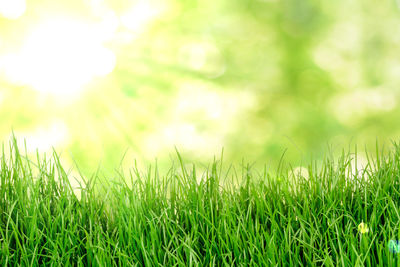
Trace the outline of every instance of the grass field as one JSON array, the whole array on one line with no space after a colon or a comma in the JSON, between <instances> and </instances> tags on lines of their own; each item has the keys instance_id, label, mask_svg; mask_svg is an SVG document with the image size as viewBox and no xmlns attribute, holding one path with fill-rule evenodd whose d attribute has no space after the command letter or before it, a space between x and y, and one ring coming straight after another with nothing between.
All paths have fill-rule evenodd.
<instances>
[{"instance_id":1,"label":"grass field","mask_svg":"<svg viewBox=\"0 0 400 267\"><path fill-rule=\"evenodd\" d=\"M7 148L3 148L0 167L0 266L44 266L233 266L297 266L301 265L352 266L397 266L400 235L400 146L395 143L389 152L383 153L378 147L374 154L368 156L368 163L363 170L356 172L352 171L356 155L344 152L339 158L326 157L321 165L309 164L307 175L292 175L289 168L282 165L273 177L267 170L257 171L245 166L237 168L227 166L221 167L220 161L215 161L206 173L196 173L195 167L189 169L177 153L177 165L164 175L159 175L155 168L142 172L137 169L116 172L116 178L107 180L96 174L81 185L80 197L76 196L56 153L50 160L38 156L33 162L20 152L14 140Z\"/></svg>"}]
</instances>

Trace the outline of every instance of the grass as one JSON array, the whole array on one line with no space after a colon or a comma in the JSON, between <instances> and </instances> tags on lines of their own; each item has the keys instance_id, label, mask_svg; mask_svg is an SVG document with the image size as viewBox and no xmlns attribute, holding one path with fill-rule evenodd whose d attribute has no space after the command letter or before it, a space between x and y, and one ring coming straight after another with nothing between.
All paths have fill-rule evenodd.
<instances>
[{"instance_id":1,"label":"grass","mask_svg":"<svg viewBox=\"0 0 400 267\"><path fill-rule=\"evenodd\" d=\"M339 158L326 157L321 165L309 164L307 178L290 174L290 168L281 166L276 175L272 176L265 170L259 173L246 166L237 171L232 167L223 170L219 161L215 161L201 179L194 166L188 170L178 154L179 165L161 177L155 168L142 173L135 167L125 174L121 169L114 180L101 179L97 173L82 183L80 198L76 196L73 189L56 153L51 160L38 156L34 162L21 154L15 141L10 144L7 158L4 147L0 165L0 266L7 266L59 266L289 266L309 265L344 266L393 266L398 264L398 255L391 252L388 247L389 241L400 239L400 146L394 142L392 150L385 154L377 151L373 158L368 156L368 165L358 173L351 172L354 154L344 153ZM362 221L369 231L362 234L358 229Z\"/></svg>"}]
</instances>

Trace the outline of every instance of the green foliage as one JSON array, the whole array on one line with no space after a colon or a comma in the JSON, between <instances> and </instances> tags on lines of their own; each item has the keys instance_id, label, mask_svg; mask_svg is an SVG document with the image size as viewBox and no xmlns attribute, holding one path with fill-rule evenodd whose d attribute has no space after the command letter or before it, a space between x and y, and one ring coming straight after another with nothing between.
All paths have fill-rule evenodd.
<instances>
[{"instance_id":1,"label":"green foliage","mask_svg":"<svg viewBox=\"0 0 400 267\"><path fill-rule=\"evenodd\" d=\"M294 175L290 169L288 175L282 167L277 177L273 177L265 171L259 174L248 166L242 168L240 175L232 166L225 172L218 160L200 177L195 166L187 168L178 152L178 167L173 166L165 176L161 177L156 169L141 173L136 166L127 175L120 171L117 179L101 181L99 173L83 182L78 194L71 185L68 175L61 165L55 152L51 161L38 157L36 163L23 156L15 142L10 148L10 156L6 158L4 148L0 166L0 265L48 266L52 265L75 266L238 266L311 265L344 266L391 266L398 262L398 256L388 251L389 241L399 239L400 169L400 145L396 143L390 153L383 155L378 150L375 159L369 158L367 166L358 172L352 173L352 155L344 153L338 160L328 157L319 168L312 164L308 167L308 175ZM368 227L369 231L362 234L356 229Z\"/></svg>"}]
</instances>

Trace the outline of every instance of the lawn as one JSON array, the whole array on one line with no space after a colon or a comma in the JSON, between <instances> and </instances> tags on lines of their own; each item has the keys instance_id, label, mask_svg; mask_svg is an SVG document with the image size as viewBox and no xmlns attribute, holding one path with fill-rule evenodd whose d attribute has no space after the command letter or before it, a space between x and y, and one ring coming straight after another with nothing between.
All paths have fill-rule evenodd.
<instances>
[{"instance_id":1,"label":"lawn","mask_svg":"<svg viewBox=\"0 0 400 267\"><path fill-rule=\"evenodd\" d=\"M258 171L245 164L237 167L215 160L204 174L197 171L195 166L189 168L177 152L177 162L166 174L159 174L155 167L140 171L136 166L129 170L115 171L115 177L106 179L98 173L84 179L78 194L69 181L69 172L62 167L56 151L50 160L39 154L35 160L26 156L14 141L4 146L0 164L0 266L7 266L59 266L283 266L315 265L338 266L392 266L398 264L400 213L400 147L396 142L385 154L378 146L373 154L367 155L368 163L362 170L353 171L355 154L344 152L338 157L326 156L321 164L311 162L308 166L307 175L293 173L290 165L281 165L273 176L267 167Z\"/></svg>"}]
</instances>

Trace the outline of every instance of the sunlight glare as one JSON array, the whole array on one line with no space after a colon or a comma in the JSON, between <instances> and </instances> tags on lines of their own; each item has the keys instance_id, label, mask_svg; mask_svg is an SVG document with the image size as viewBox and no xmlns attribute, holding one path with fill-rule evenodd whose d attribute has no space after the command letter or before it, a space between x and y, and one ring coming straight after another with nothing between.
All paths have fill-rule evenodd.
<instances>
[{"instance_id":1,"label":"sunlight glare","mask_svg":"<svg viewBox=\"0 0 400 267\"><path fill-rule=\"evenodd\" d=\"M26 132L15 132L18 144L22 145L23 147L26 140L26 144L27 152L33 153L37 150L41 153L52 151L52 147L64 145L68 142L69 136L69 131L67 125L62 121L53 121L51 124L37 128L32 131ZM12 138L10 135L10 139Z\"/></svg>"},{"instance_id":2,"label":"sunlight glare","mask_svg":"<svg viewBox=\"0 0 400 267\"><path fill-rule=\"evenodd\" d=\"M155 7L151 2L147 1L140 1L131 8L128 12L121 16L120 20L122 25L131 30L135 32L139 32L143 31L146 25L156 16L160 13L160 9Z\"/></svg>"},{"instance_id":3,"label":"sunlight glare","mask_svg":"<svg viewBox=\"0 0 400 267\"><path fill-rule=\"evenodd\" d=\"M0 3L0 15L5 18L10 19L16 19L23 15L25 13L26 9L26 4L25 0L1 0Z\"/></svg>"},{"instance_id":4,"label":"sunlight glare","mask_svg":"<svg viewBox=\"0 0 400 267\"><path fill-rule=\"evenodd\" d=\"M6 74L13 82L30 85L39 92L63 96L68 95L75 95L82 91L83 87L95 77L104 76L112 72L115 66L116 62L115 56L113 52L102 45L101 37L94 34L99 32L92 29L89 25L69 19L55 19L39 25L26 40L21 51L17 54L6 56L8 64L4 66Z\"/></svg>"}]
</instances>

